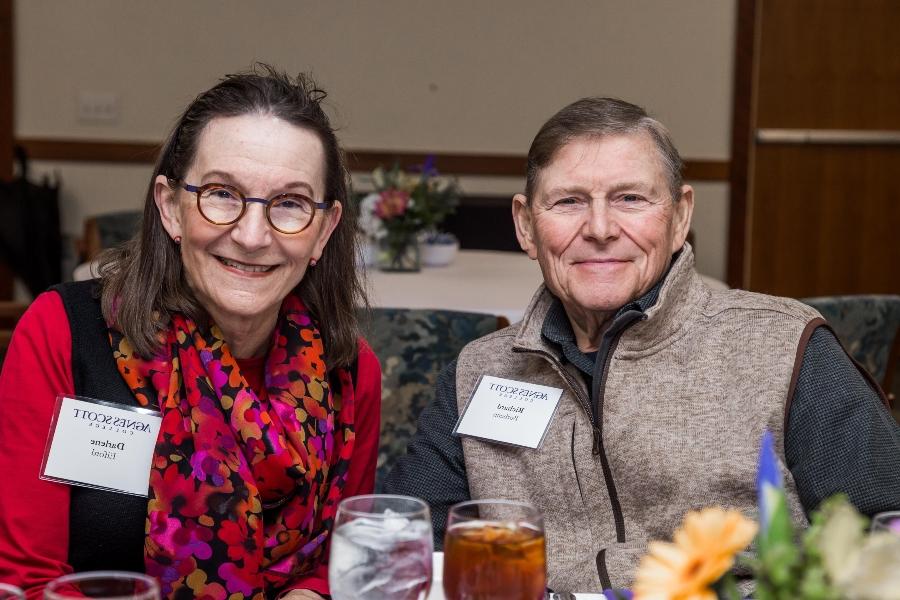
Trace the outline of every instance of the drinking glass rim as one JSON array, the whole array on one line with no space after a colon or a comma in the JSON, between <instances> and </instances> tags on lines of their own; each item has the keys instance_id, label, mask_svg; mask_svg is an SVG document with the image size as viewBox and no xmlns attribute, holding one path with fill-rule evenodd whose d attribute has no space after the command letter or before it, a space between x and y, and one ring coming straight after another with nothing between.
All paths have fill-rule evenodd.
<instances>
[{"instance_id":1,"label":"drinking glass rim","mask_svg":"<svg viewBox=\"0 0 900 600\"><path fill-rule=\"evenodd\" d=\"M880 518L887 518L889 519L900 518L900 510L893 510L889 511L885 511L877 513L871 518L874 520Z\"/></svg>"},{"instance_id":2,"label":"drinking glass rim","mask_svg":"<svg viewBox=\"0 0 900 600\"><path fill-rule=\"evenodd\" d=\"M394 494L364 494L345 498L338 504L338 510L355 517L364 517L382 519L402 517L407 518L419 515L428 515L430 510L428 503L421 499L416 497ZM386 499L411 501L421 506L419 509L410 511L392 511L391 514L369 512L346 507L343 503L353 500L366 500Z\"/></svg>"},{"instance_id":3,"label":"drinking glass rim","mask_svg":"<svg viewBox=\"0 0 900 600\"><path fill-rule=\"evenodd\" d=\"M871 517L869 524L870 528L879 527L879 528L883 527L895 532L896 532L897 523L900 523L900 510L894 510L890 511L885 511L877 513Z\"/></svg>"},{"instance_id":4,"label":"drinking glass rim","mask_svg":"<svg viewBox=\"0 0 900 600\"><path fill-rule=\"evenodd\" d=\"M72 573L59 577L48 583L45 589L56 596L60 595L53 589L58 586L81 582L92 579L108 578L113 579L133 579L142 581L148 585L146 592L159 592L160 590L158 581L153 577L143 573L115 570L104 570L100 571L87 571ZM127 600L135 598L135 594L131 594L124 596L107 596L105 600ZM70 596L61 596L64 598Z\"/></svg>"},{"instance_id":5,"label":"drinking glass rim","mask_svg":"<svg viewBox=\"0 0 900 600\"><path fill-rule=\"evenodd\" d=\"M453 514L461 518L471 518L459 514L459 509L467 508L474 505L485 505L489 504L496 505L503 505L511 507L517 507L526 509L532 512L537 516L542 519L541 515L537 508L532 504L525 501L505 499L496 499L487 498L483 499L469 500L452 505L448 511L448 515Z\"/></svg>"},{"instance_id":6,"label":"drinking glass rim","mask_svg":"<svg viewBox=\"0 0 900 600\"><path fill-rule=\"evenodd\" d=\"M22 589L12 584L5 583L0 581L0 591L9 592L13 594L17 594L24 598L25 597L24 592Z\"/></svg>"}]
</instances>

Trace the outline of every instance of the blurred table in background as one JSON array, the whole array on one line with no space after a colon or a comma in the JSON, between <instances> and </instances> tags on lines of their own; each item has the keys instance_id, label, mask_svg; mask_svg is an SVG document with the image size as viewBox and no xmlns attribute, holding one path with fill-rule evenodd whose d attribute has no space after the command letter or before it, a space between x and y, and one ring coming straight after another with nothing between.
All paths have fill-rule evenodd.
<instances>
[{"instance_id":1,"label":"blurred table in background","mask_svg":"<svg viewBox=\"0 0 900 600\"><path fill-rule=\"evenodd\" d=\"M374 267L367 268L367 287L372 307L438 309L485 313L506 317L512 324L520 320L542 278L538 264L522 252L461 250L452 264L442 267L423 267L421 271L409 273L383 272Z\"/></svg>"}]
</instances>

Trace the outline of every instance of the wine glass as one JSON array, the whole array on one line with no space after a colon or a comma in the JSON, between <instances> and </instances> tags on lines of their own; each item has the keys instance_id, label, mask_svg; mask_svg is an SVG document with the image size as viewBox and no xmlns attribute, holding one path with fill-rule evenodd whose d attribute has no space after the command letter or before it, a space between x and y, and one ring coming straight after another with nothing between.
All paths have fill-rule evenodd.
<instances>
[{"instance_id":1,"label":"wine glass","mask_svg":"<svg viewBox=\"0 0 900 600\"><path fill-rule=\"evenodd\" d=\"M871 531L886 531L900 536L900 511L889 511L876 514L873 518L871 524Z\"/></svg>"},{"instance_id":2,"label":"wine glass","mask_svg":"<svg viewBox=\"0 0 900 600\"><path fill-rule=\"evenodd\" d=\"M74 598L100 598L108 600L160 600L160 590L157 581L153 578L144 574L121 571L94 571L70 574L57 578L45 587L44 594L44 600L62 600Z\"/></svg>"},{"instance_id":3,"label":"wine glass","mask_svg":"<svg viewBox=\"0 0 900 600\"><path fill-rule=\"evenodd\" d=\"M0 600L25 600L25 596L21 589L10 584L0 583Z\"/></svg>"},{"instance_id":4,"label":"wine glass","mask_svg":"<svg viewBox=\"0 0 900 600\"><path fill-rule=\"evenodd\" d=\"M541 514L528 503L506 500L475 500L454 505L449 511L444 548L443 588L447 600L463 600L473 598L490 598L494 600L543 600L546 592L546 566L544 528Z\"/></svg>"},{"instance_id":5,"label":"wine glass","mask_svg":"<svg viewBox=\"0 0 900 600\"><path fill-rule=\"evenodd\" d=\"M333 600L423 600L427 595L431 584L433 541L429 506L423 501L412 497L374 494L347 498L339 504L332 536L329 563L329 581Z\"/></svg>"}]
</instances>

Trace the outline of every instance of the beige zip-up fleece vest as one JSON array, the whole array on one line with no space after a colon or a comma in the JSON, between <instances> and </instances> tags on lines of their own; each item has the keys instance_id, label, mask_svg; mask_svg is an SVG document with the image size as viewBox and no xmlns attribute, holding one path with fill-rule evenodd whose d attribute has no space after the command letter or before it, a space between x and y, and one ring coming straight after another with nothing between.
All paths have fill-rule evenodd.
<instances>
[{"instance_id":1,"label":"beige zip-up fleece vest","mask_svg":"<svg viewBox=\"0 0 900 600\"><path fill-rule=\"evenodd\" d=\"M543 513L546 531L549 586L556 591L596 592L604 587L630 587L638 561L650 540L669 540L687 511L714 505L736 508L750 516L756 516L755 478L761 437L766 428L774 434L792 515L797 523L806 524L791 474L784 465L783 440L785 413L807 339L821 315L797 301L735 290L711 291L695 272L692 250L687 244L668 274L656 304L647 311L645 320L634 323L622 333L610 359L600 409L601 453L594 454L588 391L576 367L560 362L558 351L544 342L540 332L552 298L544 287L537 292L522 322L468 344L458 358L456 387L459 409L463 410L480 376L490 375L563 388L562 398L539 450L518 448L467 438L462 441L471 498L502 498L528 500Z\"/></svg>"}]
</instances>

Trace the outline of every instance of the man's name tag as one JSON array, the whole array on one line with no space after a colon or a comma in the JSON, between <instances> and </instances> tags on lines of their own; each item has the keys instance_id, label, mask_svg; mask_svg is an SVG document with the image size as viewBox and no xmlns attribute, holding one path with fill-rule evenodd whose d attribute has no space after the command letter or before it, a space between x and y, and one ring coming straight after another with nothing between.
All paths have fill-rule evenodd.
<instances>
[{"instance_id":1,"label":"man's name tag","mask_svg":"<svg viewBox=\"0 0 900 600\"><path fill-rule=\"evenodd\" d=\"M141 496L148 496L150 469L161 421L160 413L151 410L81 397L62 395L58 398L40 474L41 479Z\"/></svg>"},{"instance_id":2,"label":"man's name tag","mask_svg":"<svg viewBox=\"0 0 900 600\"><path fill-rule=\"evenodd\" d=\"M477 386L454 430L454 434L472 437L534 449L538 448L548 428L562 395L562 389L492 376L483 376Z\"/></svg>"}]
</instances>

